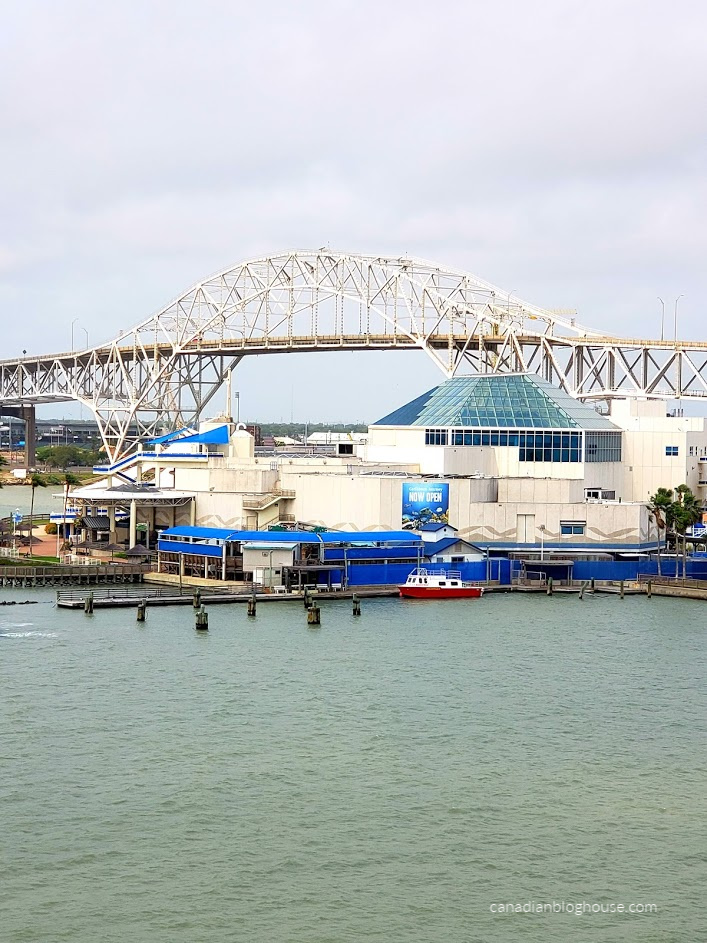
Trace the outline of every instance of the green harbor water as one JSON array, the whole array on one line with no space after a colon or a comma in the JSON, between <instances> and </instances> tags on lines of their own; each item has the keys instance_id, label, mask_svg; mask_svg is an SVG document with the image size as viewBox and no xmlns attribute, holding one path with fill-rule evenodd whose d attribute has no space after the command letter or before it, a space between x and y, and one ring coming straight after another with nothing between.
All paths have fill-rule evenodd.
<instances>
[{"instance_id":1,"label":"green harbor water","mask_svg":"<svg viewBox=\"0 0 707 943\"><path fill-rule=\"evenodd\" d=\"M0 491L0 518L8 516L17 510L24 515L29 515L31 504L31 487L26 485L13 485L4 486ZM35 488L34 514L53 512L61 513L63 507L62 490L61 485L48 485L44 487Z\"/></svg>"},{"instance_id":2,"label":"green harbor water","mask_svg":"<svg viewBox=\"0 0 707 943\"><path fill-rule=\"evenodd\" d=\"M474 601L363 600L363 616L353 618L350 601L322 604L322 627L308 628L301 603L262 603L253 621L242 605L211 608L209 634L196 634L191 608L148 609L147 623L138 626L134 611L56 611L50 591L4 591L1 599L38 599L40 605L0 607L0 715L2 722L0 877L0 939L5 943L273 943L493 941L690 943L707 938L705 812L705 681L707 609L700 601L498 595ZM645 913L569 913L584 905L656 907ZM535 907L555 902L564 913L494 913L499 904Z\"/></svg>"}]
</instances>

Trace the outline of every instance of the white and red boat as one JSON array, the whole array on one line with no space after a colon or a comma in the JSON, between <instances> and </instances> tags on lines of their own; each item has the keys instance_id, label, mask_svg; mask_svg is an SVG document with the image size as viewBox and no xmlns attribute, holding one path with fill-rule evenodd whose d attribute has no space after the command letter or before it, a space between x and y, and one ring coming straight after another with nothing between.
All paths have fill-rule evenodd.
<instances>
[{"instance_id":1,"label":"white and red boat","mask_svg":"<svg viewBox=\"0 0 707 943\"><path fill-rule=\"evenodd\" d=\"M424 568L417 568L409 575L405 584L399 586L400 597L413 598L437 599L444 598L477 598L482 596L484 591L483 587L469 582L464 582L461 578L461 573L457 571L430 571Z\"/></svg>"}]
</instances>

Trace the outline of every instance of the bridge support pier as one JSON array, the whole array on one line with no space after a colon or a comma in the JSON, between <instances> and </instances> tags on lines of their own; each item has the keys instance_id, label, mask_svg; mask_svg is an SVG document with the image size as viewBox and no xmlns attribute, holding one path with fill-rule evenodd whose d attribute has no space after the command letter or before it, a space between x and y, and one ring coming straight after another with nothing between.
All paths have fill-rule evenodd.
<instances>
[{"instance_id":1,"label":"bridge support pier","mask_svg":"<svg viewBox=\"0 0 707 943\"><path fill-rule=\"evenodd\" d=\"M2 415L21 419L25 424L25 446L24 450L26 467L31 468L35 466L36 462L36 414L34 405L19 405L21 406L2 407Z\"/></svg>"}]
</instances>

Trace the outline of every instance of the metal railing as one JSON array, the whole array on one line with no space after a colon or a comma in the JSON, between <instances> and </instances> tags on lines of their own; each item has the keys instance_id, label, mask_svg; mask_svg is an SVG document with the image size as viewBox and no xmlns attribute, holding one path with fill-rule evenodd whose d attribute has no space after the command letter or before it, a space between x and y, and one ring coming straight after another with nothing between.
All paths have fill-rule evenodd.
<instances>
[{"instance_id":1,"label":"metal railing","mask_svg":"<svg viewBox=\"0 0 707 943\"><path fill-rule=\"evenodd\" d=\"M140 564L131 564L119 567L100 565L91 567L66 565L45 565L35 566L31 564L18 566L4 565L0 567L0 579L30 578L51 577L85 576L89 575L94 576L133 576L151 572L151 567Z\"/></svg>"},{"instance_id":2,"label":"metal railing","mask_svg":"<svg viewBox=\"0 0 707 943\"><path fill-rule=\"evenodd\" d=\"M116 585L65 590L56 590L56 600L66 602L83 600L89 592L93 595L94 599L133 598L137 601L141 599L170 598L177 597L192 598L197 588L190 586L153 586L149 584L136 584ZM239 595L232 588L221 585L211 587L197 587L202 599L215 595Z\"/></svg>"},{"instance_id":3,"label":"metal railing","mask_svg":"<svg viewBox=\"0 0 707 943\"><path fill-rule=\"evenodd\" d=\"M644 584L649 582L654 585L679 586L707 590L707 580L698 579L687 577L681 577L661 576L645 574L639 574L637 579L640 584Z\"/></svg>"}]
</instances>

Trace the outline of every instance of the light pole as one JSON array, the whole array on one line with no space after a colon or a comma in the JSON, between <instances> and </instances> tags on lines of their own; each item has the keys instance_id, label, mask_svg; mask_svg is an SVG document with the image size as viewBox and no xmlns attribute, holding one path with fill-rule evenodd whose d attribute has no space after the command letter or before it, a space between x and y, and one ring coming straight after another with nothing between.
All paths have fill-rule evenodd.
<instances>
[{"instance_id":1,"label":"light pole","mask_svg":"<svg viewBox=\"0 0 707 943\"><path fill-rule=\"evenodd\" d=\"M79 320L78 316L72 320L71 325L71 351L74 352L74 326Z\"/></svg>"},{"instance_id":2,"label":"light pole","mask_svg":"<svg viewBox=\"0 0 707 943\"><path fill-rule=\"evenodd\" d=\"M546 527L543 523L539 527L541 539L541 546L540 561L543 562L544 560L544 539Z\"/></svg>"},{"instance_id":3,"label":"light pole","mask_svg":"<svg viewBox=\"0 0 707 943\"><path fill-rule=\"evenodd\" d=\"M685 294L681 294L675 299L674 310L674 340L677 341L677 323L678 303L680 299Z\"/></svg>"},{"instance_id":4,"label":"light pole","mask_svg":"<svg viewBox=\"0 0 707 943\"><path fill-rule=\"evenodd\" d=\"M15 509L12 515L13 529L13 541L12 548L13 556L16 552L16 538L17 524L20 519L22 515L19 509Z\"/></svg>"},{"instance_id":5,"label":"light pole","mask_svg":"<svg viewBox=\"0 0 707 943\"><path fill-rule=\"evenodd\" d=\"M88 349L89 345L89 333L87 329L83 327L81 329L84 333L86 337L86 349Z\"/></svg>"},{"instance_id":6,"label":"light pole","mask_svg":"<svg viewBox=\"0 0 707 943\"><path fill-rule=\"evenodd\" d=\"M658 296L658 300L660 301L662 307L661 322L661 327L660 340L663 341L664 339L664 330L665 308L665 303L662 298Z\"/></svg>"}]
</instances>

